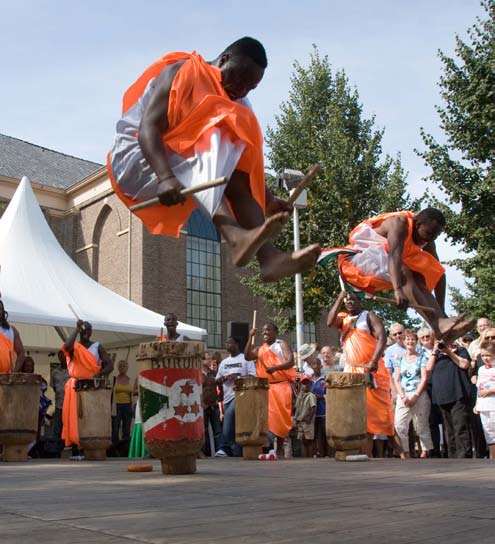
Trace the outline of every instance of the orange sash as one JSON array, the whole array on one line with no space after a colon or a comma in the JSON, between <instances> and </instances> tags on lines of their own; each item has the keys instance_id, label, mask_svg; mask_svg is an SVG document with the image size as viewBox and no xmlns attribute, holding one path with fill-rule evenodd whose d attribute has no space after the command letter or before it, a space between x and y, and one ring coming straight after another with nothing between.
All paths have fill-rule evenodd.
<instances>
[{"instance_id":1,"label":"orange sash","mask_svg":"<svg viewBox=\"0 0 495 544\"><path fill-rule=\"evenodd\" d=\"M151 65L125 93L123 101L123 109L124 113L139 100L151 79L158 76L166 66L186 60L175 76L170 94L168 112L169 129L162 139L164 144L180 155L186 157L194 155L194 147L208 131L218 126L229 129L232 139L241 140L246 146L236 168L249 174L251 192L254 198L264 210L265 206L265 189L263 155L263 137L256 117L250 109L241 104L231 100L221 85L221 74L219 69L206 63L198 53L175 52L166 55ZM136 212L151 234L162 234L179 237L180 229L196 206L193 197L189 196L184 204L170 207L158 205ZM114 191L128 208L136 202L123 193L115 181L112 173L109 154L107 160L109 175Z\"/></svg>"},{"instance_id":2,"label":"orange sash","mask_svg":"<svg viewBox=\"0 0 495 544\"><path fill-rule=\"evenodd\" d=\"M385 367L383 357L378 360L378 370L375 374L377 388L373 389L366 387L367 432L373 434L381 434L390 436L394 434L392 403L390 392L390 376L388 371ZM377 340L367 331L352 327L353 319L347 314L342 312L338 315L343 318L343 324L340 332L344 336L343 345L344 354L348 363L345 370L352 373L364 373L365 369L356 365L369 363L376 349Z\"/></svg>"},{"instance_id":3,"label":"orange sash","mask_svg":"<svg viewBox=\"0 0 495 544\"><path fill-rule=\"evenodd\" d=\"M77 395L74 389L76 380L93 378L100 370L100 365L92 353L79 342L75 342L74 345L73 357L71 358L63 343L62 348L67 360L67 368L70 377L65 386L65 393L62 414L63 427L62 430L62 438L67 446L74 444L79 445L77 405Z\"/></svg>"},{"instance_id":4,"label":"orange sash","mask_svg":"<svg viewBox=\"0 0 495 544\"><path fill-rule=\"evenodd\" d=\"M9 338L0 332L0 373L8 373L13 372L13 368L15 364L16 358L16 354L14 350L14 345L10 338Z\"/></svg>"},{"instance_id":5,"label":"orange sash","mask_svg":"<svg viewBox=\"0 0 495 544\"><path fill-rule=\"evenodd\" d=\"M277 371L272 374L266 372L267 367L268 368L282 364L286 361L281 360L279 356L273 352L268 344L263 344L258 350L258 358L256 362L256 371L258 377L268 378L269 383L268 424L269 431L278 437L285 438L289 433L292 427L292 391L290 383L295 381L296 371L294 367L284 370Z\"/></svg>"},{"instance_id":6,"label":"orange sash","mask_svg":"<svg viewBox=\"0 0 495 544\"><path fill-rule=\"evenodd\" d=\"M419 273L424 277L427 288L432 291L435 287L445 271L444 267L429 253L425 251L414 243L413 236L413 219L415 214L409 211L400 211L398 212L385 213L369 219L364 222L373 228L379 227L386 219L399 216L405 217L408 223L408 232L404 244L402 259L403 264L411 270ZM345 281L358 288L368 292L372 292L393 289L392 283L372 275L363 275L363 272L352 263L352 259L348 259L343 255L339 255L339 266L342 277ZM349 240L351 247L353 244L353 236L355 232L359 230L363 223L359 223L351 232L349 236ZM388 244L385 244L385 251L389 251Z\"/></svg>"}]
</instances>

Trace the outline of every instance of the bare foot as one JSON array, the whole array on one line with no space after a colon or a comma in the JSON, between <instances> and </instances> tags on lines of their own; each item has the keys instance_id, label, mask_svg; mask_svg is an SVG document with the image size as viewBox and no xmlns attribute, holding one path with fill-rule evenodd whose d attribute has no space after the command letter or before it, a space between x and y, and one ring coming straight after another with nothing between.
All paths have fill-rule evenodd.
<instances>
[{"instance_id":1,"label":"bare foot","mask_svg":"<svg viewBox=\"0 0 495 544\"><path fill-rule=\"evenodd\" d=\"M172 176L165 179L159 183L157 190L157 195L159 199L161 204L166 206L170 206L184 203L187 197L181 194L181 190L184 188L176 177Z\"/></svg>"},{"instance_id":2,"label":"bare foot","mask_svg":"<svg viewBox=\"0 0 495 544\"><path fill-rule=\"evenodd\" d=\"M439 320L440 338L442 340L446 343L454 342L457 338L461 337L472 329L476 320L473 318L467 320L463 320L466 314L462 314L454 318L447 318Z\"/></svg>"},{"instance_id":3,"label":"bare foot","mask_svg":"<svg viewBox=\"0 0 495 544\"><path fill-rule=\"evenodd\" d=\"M289 213L285 212L280 212L266 219L262 225L253 229L239 231L243 233L232 240L231 247L231 257L234 265L240 267L246 266L255 256L261 246L278 235L289 219Z\"/></svg>"},{"instance_id":4,"label":"bare foot","mask_svg":"<svg viewBox=\"0 0 495 544\"><path fill-rule=\"evenodd\" d=\"M279 280L308 270L314 266L321 252L321 248L319 244L314 244L296 252L290 253L279 252L272 255L260 265L260 271L261 279L266 282L274 282Z\"/></svg>"}]
</instances>

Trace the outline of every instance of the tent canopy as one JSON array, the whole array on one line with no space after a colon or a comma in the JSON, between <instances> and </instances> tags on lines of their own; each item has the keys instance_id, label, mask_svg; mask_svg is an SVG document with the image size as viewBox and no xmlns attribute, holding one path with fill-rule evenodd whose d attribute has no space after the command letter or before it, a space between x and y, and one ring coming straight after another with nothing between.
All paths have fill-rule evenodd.
<instances>
[{"instance_id":1,"label":"tent canopy","mask_svg":"<svg viewBox=\"0 0 495 544\"><path fill-rule=\"evenodd\" d=\"M93 327L93 337L109 348L139 343L156 337L163 325L163 316L140 306L115 293L95 281L81 270L59 244L42 213L28 179L24 176L15 194L0 220L0 292L11 323L16 326L26 347L42 349L53 349L61 344L59 333L68 335L75 326L76 319L70 305L80 318L89 321ZM177 331L195 340L205 340L207 332L203 329L180 323Z\"/></svg>"}]
</instances>

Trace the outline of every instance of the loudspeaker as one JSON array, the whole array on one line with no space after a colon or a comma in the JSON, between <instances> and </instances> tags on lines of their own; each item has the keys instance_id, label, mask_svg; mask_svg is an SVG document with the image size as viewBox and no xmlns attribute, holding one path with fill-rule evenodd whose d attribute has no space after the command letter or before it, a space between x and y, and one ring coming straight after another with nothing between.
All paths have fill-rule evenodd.
<instances>
[{"instance_id":1,"label":"loudspeaker","mask_svg":"<svg viewBox=\"0 0 495 544\"><path fill-rule=\"evenodd\" d=\"M229 321L227 324L227 338L232 336L239 339L240 343L240 348L241 352L244 352L247 342L249 334L249 323L245 322L241 322Z\"/></svg>"}]
</instances>

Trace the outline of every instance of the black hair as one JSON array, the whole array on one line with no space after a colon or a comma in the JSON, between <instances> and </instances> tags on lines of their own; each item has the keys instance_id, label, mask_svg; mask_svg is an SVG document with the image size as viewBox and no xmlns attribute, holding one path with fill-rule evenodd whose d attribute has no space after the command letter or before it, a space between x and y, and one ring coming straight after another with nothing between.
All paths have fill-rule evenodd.
<instances>
[{"instance_id":1,"label":"black hair","mask_svg":"<svg viewBox=\"0 0 495 544\"><path fill-rule=\"evenodd\" d=\"M228 53L234 57L239 56L246 56L250 58L259 66L264 69L267 67L267 58L264 46L256 39L249 37L244 37L229 45L223 52L222 54Z\"/></svg>"},{"instance_id":2,"label":"black hair","mask_svg":"<svg viewBox=\"0 0 495 544\"><path fill-rule=\"evenodd\" d=\"M268 325L272 327L275 331L277 334L279 331L279 329L277 325L273 322L268 321L268 322L265 323L265 325Z\"/></svg>"},{"instance_id":3,"label":"black hair","mask_svg":"<svg viewBox=\"0 0 495 544\"><path fill-rule=\"evenodd\" d=\"M435 220L440 226L445 227L446 223L446 220L444 215L439 209L430 207L431 208L426 208L420 211L415 217L416 221L419 221L425 223L429 223Z\"/></svg>"},{"instance_id":4,"label":"black hair","mask_svg":"<svg viewBox=\"0 0 495 544\"><path fill-rule=\"evenodd\" d=\"M228 337L233 340L237 345L239 349L241 348L241 344L242 340L239 337L233 336Z\"/></svg>"},{"instance_id":5,"label":"black hair","mask_svg":"<svg viewBox=\"0 0 495 544\"><path fill-rule=\"evenodd\" d=\"M93 328L91 323L87 321L83 321L83 325L86 330L91 330L91 332Z\"/></svg>"}]
</instances>

